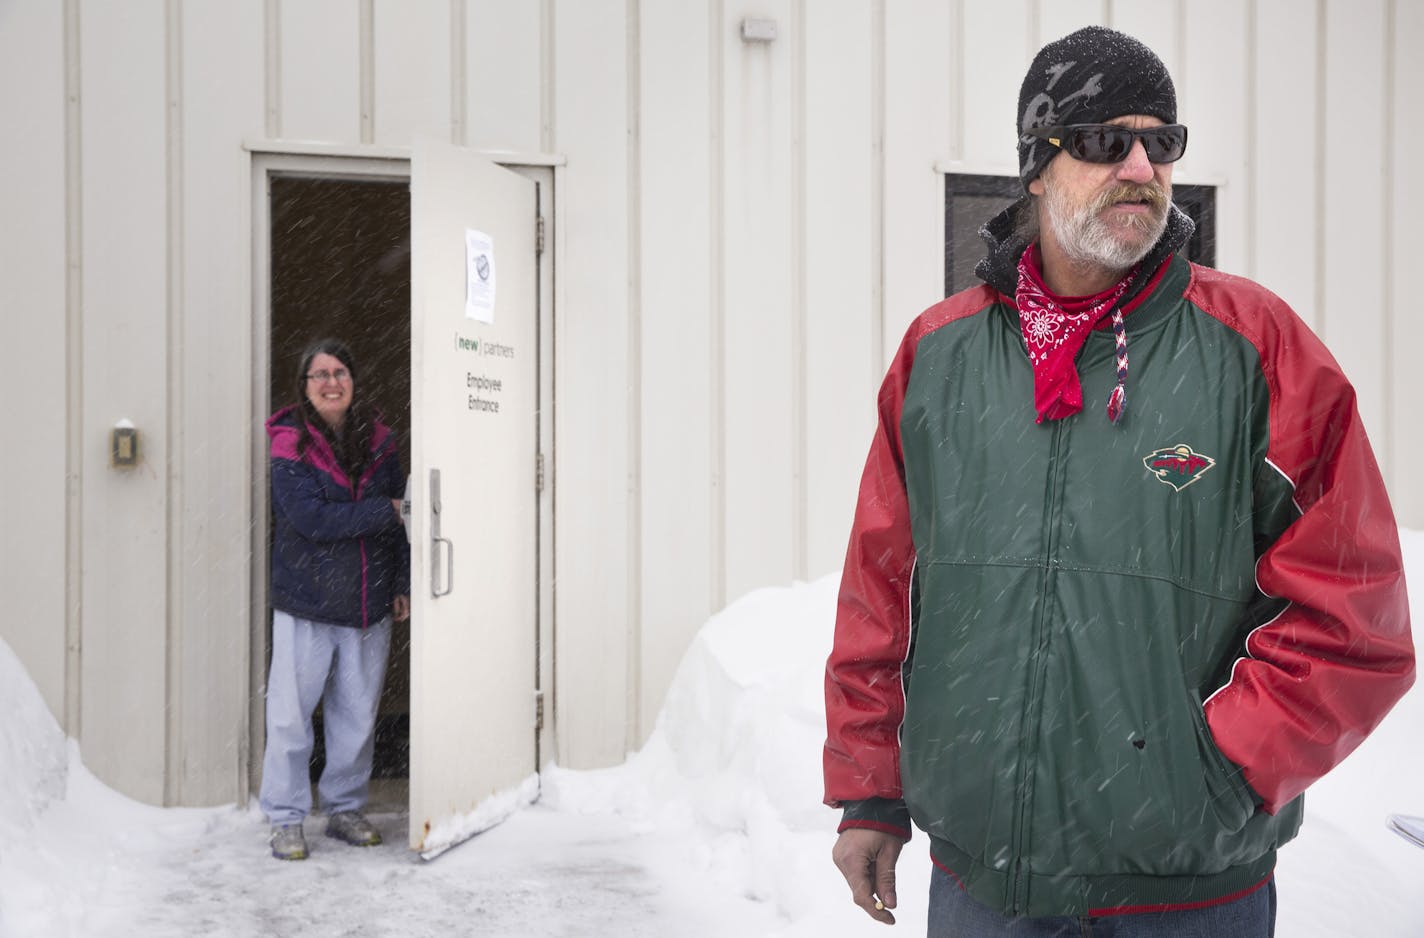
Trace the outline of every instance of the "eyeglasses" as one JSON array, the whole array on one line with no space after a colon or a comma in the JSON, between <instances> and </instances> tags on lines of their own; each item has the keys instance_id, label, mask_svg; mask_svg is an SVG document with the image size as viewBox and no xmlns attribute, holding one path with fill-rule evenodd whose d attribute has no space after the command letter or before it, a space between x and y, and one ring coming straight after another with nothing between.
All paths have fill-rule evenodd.
<instances>
[{"instance_id":1,"label":"eyeglasses","mask_svg":"<svg viewBox=\"0 0 1424 938\"><path fill-rule=\"evenodd\" d=\"M1149 161L1155 163L1171 163L1181 158L1185 151L1187 140L1187 126L1178 124L1163 125L1139 129L1109 124L1075 124L1027 129L1024 133L1044 139L1081 161L1100 164L1118 163L1126 159L1133 147L1135 140L1142 140Z\"/></svg>"},{"instance_id":2,"label":"eyeglasses","mask_svg":"<svg viewBox=\"0 0 1424 938\"><path fill-rule=\"evenodd\" d=\"M352 378L348 370L338 368L335 372L329 372L324 370L307 374L303 377L310 381L316 381L323 384L329 381L333 380L339 383L344 383Z\"/></svg>"}]
</instances>

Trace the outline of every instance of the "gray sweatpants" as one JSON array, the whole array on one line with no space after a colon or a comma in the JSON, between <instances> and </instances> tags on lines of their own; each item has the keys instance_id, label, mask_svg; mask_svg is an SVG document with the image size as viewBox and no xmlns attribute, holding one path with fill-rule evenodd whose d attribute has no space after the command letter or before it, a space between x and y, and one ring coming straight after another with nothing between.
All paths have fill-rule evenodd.
<instances>
[{"instance_id":1,"label":"gray sweatpants","mask_svg":"<svg viewBox=\"0 0 1424 938\"><path fill-rule=\"evenodd\" d=\"M272 825L299 823L312 809L309 765L314 739L312 717L319 700L324 702L325 767L317 785L323 809L329 814L360 809L365 805L372 767L375 722L390 643L391 621L389 617L365 630L311 622L274 609L272 653L266 696L266 746L259 803Z\"/></svg>"}]
</instances>

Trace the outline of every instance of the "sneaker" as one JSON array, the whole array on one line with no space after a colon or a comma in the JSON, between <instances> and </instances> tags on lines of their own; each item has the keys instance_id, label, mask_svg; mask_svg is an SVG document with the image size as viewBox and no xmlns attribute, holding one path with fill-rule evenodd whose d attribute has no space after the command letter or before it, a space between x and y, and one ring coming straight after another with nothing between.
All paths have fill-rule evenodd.
<instances>
[{"instance_id":1,"label":"sneaker","mask_svg":"<svg viewBox=\"0 0 1424 938\"><path fill-rule=\"evenodd\" d=\"M353 846L376 846L382 843L381 835L366 817L358 811L346 811L331 815L328 819L326 830L326 836L335 838Z\"/></svg>"},{"instance_id":2,"label":"sneaker","mask_svg":"<svg viewBox=\"0 0 1424 938\"><path fill-rule=\"evenodd\" d=\"M272 825L269 841L273 857L282 860L305 860L308 855L307 847L301 823L286 825Z\"/></svg>"}]
</instances>

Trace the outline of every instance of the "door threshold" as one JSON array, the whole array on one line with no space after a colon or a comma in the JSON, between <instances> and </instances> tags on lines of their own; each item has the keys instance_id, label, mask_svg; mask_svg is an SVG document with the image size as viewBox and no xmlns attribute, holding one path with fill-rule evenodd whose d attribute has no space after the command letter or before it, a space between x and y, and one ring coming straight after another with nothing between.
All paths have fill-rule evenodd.
<instances>
[{"instance_id":1,"label":"door threshold","mask_svg":"<svg viewBox=\"0 0 1424 938\"><path fill-rule=\"evenodd\" d=\"M371 814L407 814L409 809L409 778L374 778L370 781L366 813Z\"/></svg>"}]
</instances>

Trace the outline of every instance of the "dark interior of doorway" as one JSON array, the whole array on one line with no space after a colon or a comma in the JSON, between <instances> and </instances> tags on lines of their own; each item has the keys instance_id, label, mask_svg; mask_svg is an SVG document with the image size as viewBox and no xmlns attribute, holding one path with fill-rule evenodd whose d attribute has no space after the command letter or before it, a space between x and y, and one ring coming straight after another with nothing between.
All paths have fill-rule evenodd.
<instances>
[{"instance_id":1,"label":"dark interior of doorway","mask_svg":"<svg viewBox=\"0 0 1424 938\"><path fill-rule=\"evenodd\" d=\"M315 339L331 336L346 341L359 365L363 394L369 395L396 434L403 467L410 467L410 195L407 181L317 177L278 176L269 180L270 218L271 322L269 364L273 410L295 400L294 378L302 350ZM410 623L396 626L378 717L373 778L404 779L409 775ZM318 711L312 776L316 778L324 761L320 715Z\"/></svg>"}]
</instances>

